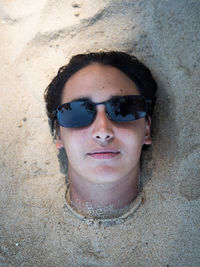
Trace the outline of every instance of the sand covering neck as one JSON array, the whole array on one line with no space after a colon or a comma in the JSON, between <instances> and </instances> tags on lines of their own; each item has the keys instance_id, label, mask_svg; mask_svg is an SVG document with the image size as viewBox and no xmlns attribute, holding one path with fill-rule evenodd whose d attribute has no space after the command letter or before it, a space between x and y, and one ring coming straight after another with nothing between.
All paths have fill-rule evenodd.
<instances>
[{"instance_id":1,"label":"sand covering neck","mask_svg":"<svg viewBox=\"0 0 200 267\"><path fill-rule=\"evenodd\" d=\"M122 209L117 210L117 211L112 213L112 217L108 216L104 217L103 212L102 214L101 209L92 209L90 214L84 214L73 205L70 200L70 193L69 184L67 184L67 188L65 197L66 201L66 206L69 211L75 216L82 221L83 221L88 225L94 226L98 228L101 226L105 226L104 227L122 223L132 215L138 209L141 204L144 197L144 192L140 192L138 196L128 205ZM90 207L87 208L90 210Z\"/></svg>"}]
</instances>

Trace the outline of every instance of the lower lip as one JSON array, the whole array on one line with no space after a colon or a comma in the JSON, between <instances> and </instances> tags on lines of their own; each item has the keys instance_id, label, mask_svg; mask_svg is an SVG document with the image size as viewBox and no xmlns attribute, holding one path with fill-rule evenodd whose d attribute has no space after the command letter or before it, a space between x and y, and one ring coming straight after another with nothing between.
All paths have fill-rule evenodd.
<instances>
[{"instance_id":1,"label":"lower lip","mask_svg":"<svg viewBox=\"0 0 200 267\"><path fill-rule=\"evenodd\" d=\"M93 157L91 158L100 159L110 159L116 157L119 153L120 152L115 153L111 153L107 152L109 153L99 153L89 154L89 156Z\"/></svg>"}]
</instances>

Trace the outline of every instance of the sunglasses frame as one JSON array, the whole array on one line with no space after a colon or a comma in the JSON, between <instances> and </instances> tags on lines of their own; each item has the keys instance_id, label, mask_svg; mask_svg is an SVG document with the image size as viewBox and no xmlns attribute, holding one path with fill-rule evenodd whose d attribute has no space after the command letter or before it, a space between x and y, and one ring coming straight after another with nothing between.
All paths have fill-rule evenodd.
<instances>
[{"instance_id":1,"label":"sunglasses frame","mask_svg":"<svg viewBox=\"0 0 200 267\"><path fill-rule=\"evenodd\" d=\"M57 116L58 114L64 106L69 105L73 103L80 102L87 102L87 101L93 105L94 106L103 105L107 106L107 102L108 103L116 98L122 99L124 102L126 97L133 97L137 99L142 99L145 101L146 105L145 116L141 117L140 119L144 117L148 118L148 105L149 105L153 102L149 99L146 99L144 96L140 95L125 95L123 96L114 96L107 100L102 102L94 102L92 101L88 98L79 99L64 103L58 106L57 107L53 112L55 119L57 119L59 125L63 127L70 128L76 128L85 127L83 126L70 126L72 127L62 125L59 121L58 117ZM106 109L106 113L110 120L116 122L128 122L129 120L120 121L114 120L110 117L107 111L107 107ZM86 125L84 126L88 126L92 124L96 117L97 111L98 110L94 110L94 116L92 121ZM135 120L130 120L130 121L134 121Z\"/></svg>"}]
</instances>

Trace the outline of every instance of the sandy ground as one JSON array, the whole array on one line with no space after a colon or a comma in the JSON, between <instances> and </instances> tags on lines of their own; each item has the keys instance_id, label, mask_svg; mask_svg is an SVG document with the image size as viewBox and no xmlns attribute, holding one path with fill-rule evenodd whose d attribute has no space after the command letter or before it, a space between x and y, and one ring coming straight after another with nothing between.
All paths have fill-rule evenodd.
<instances>
[{"instance_id":1,"label":"sandy ground","mask_svg":"<svg viewBox=\"0 0 200 267\"><path fill-rule=\"evenodd\" d=\"M11 0L0 2L0 57L1 61L0 76L0 135L1 223L1 243L0 266L171 266L200 266L199 209L199 87L200 42L199 38L200 16L200 1L172 1L144 0L134 1L90 0L65 1L44 0L40 1ZM150 68L159 85L158 100L155 113L153 143L152 148L143 155L142 168L142 180L145 199L139 209L127 220L123 223L108 227L91 226L73 216L67 209L64 197L66 189L65 176L60 170L60 165L57 159L57 151L50 135L43 99L44 90L61 65L65 64L73 54L81 52L111 49L121 50L134 54Z\"/></svg>"}]
</instances>

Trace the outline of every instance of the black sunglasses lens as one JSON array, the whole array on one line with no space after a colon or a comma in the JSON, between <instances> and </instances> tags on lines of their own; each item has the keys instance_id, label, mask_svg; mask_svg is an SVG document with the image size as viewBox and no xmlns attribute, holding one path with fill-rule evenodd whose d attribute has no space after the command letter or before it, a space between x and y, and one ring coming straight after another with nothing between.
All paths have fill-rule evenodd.
<instances>
[{"instance_id":1,"label":"black sunglasses lens","mask_svg":"<svg viewBox=\"0 0 200 267\"><path fill-rule=\"evenodd\" d=\"M107 111L110 118L114 121L120 122L137 120L142 118L146 116L146 103L145 99L141 96L126 96L122 97L115 97L110 100L107 105Z\"/></svg>"},{"instance_id":2,"label":"black sunglasses lens","mask_svg":"<svg viewBox=\"0 0 200 267\"><path fill-rule=\"evenodd\" d=\"M59 109L57 113L57 118L60 125L64 127L73 128L82 127L91 124L95 117L95 106L89 101L74 101L74 102L63 104Z\"/></svg>"}]
</instances>

